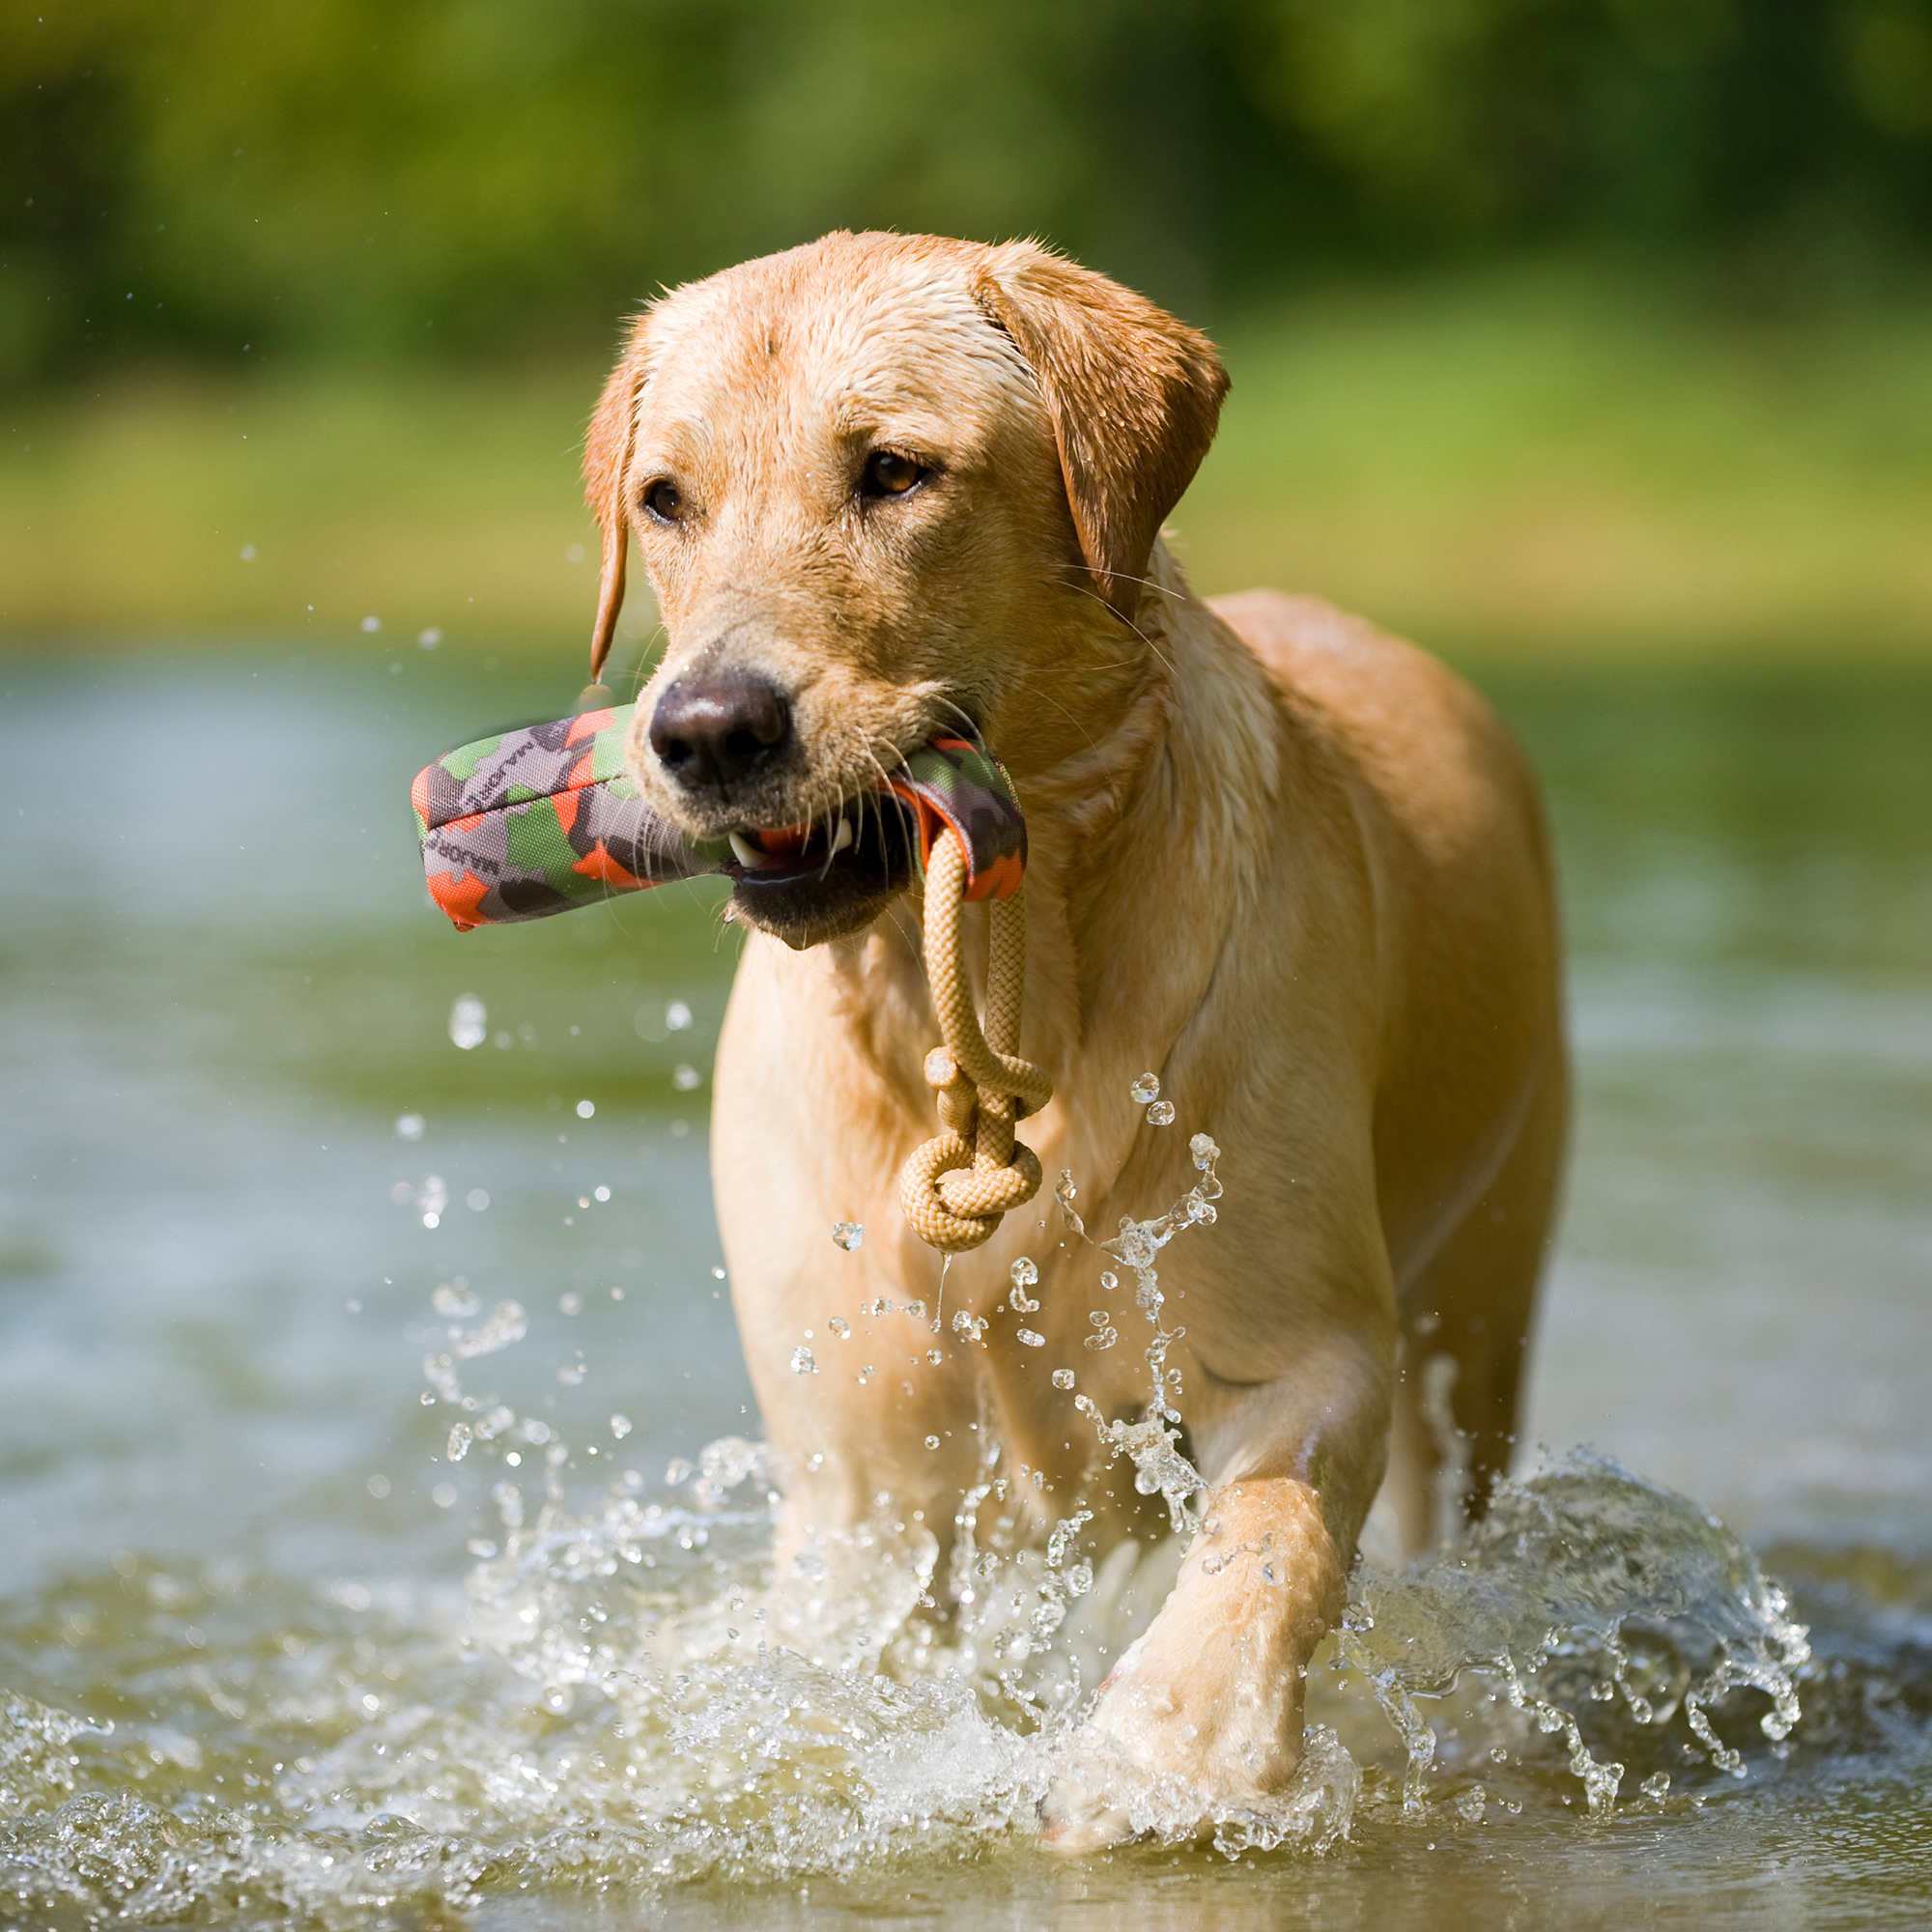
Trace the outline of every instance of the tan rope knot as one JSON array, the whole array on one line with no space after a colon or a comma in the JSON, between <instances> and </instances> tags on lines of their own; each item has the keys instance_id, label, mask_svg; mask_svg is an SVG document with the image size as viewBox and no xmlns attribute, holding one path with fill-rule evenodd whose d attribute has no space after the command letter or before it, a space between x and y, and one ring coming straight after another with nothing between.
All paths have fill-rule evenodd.
<instances>
[{"instance_id":1,"label":"tan rope knot","mask_svg":"<svg viewBox=\"0 0 1932 1932\"><path fill-rule=\"evenodd\" d=\"M1052 1082L1044 1070L1016 1056L1025 974L1024 910L1021 893L992 902L985 1027L981 1031L964 963L961 912L968 867L956 836L949 827L934 839L927 861L924 906L924 955L928 981L945 1044L927 1055L923 1071L936 1094L942 1131L911 1153L899 1172L899 1196L907 1220L923 1240L945 1253L965 1252L989 1240L1005 1212L1033 1199L1043 1173L1035 1152L1014 1137L1015 1122L1051 1099Z\"/></svg>"}]
</instances>

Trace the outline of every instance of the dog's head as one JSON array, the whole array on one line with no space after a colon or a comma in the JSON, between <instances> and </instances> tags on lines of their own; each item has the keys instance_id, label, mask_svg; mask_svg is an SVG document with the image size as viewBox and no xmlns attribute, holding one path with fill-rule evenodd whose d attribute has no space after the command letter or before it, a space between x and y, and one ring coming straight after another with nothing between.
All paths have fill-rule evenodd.
<instances>
[{"instance_id":1,"label":"dog's head","mask_svg":"<svg viewBox=\"0 0 1932 1932\"><path fill-rule=\"evenodd\" d=\"M839 234L672 292L642 315L595 412L584 451L588 497L604 532L593 659L601 666L623 597L628 537L637 535L669 641L638 705L630 766L648 802L694 837L734 838L741 914L798 946L866 925L911 877L905 828L876 788L900 756L942 730L978 732L1020 771L1105 734L1092 711L1140 661L1133 619L1153 540L1210 442L1227 380L1207 339L1127 290L1028 243L989 247L931 238Z\"/></svg>"}]
</instances>

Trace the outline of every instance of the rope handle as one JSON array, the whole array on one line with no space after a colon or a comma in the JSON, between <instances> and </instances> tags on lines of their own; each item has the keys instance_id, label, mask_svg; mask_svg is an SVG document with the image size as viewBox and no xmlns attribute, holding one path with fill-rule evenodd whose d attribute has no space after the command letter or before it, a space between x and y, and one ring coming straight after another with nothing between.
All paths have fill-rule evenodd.
<instances>
[{"instance_id":1,"label":"rope handle","mask_svg":"<svg viewBox=\"0 0 1932 1932\"><path fill-rule=\"evenodd\" d=\"M957 836L949 826L936 836L927 858L923 916L924 964L944 1043L926 1056L923 1073L936 1094L942 1131L914 1151L899 1171L899 1198L909 1225L927 1245L948 1254L969 1251L988 1241L1006 1212L1033 1199L1042 1180L1041 1165L1034 1151L1014 1138L1017 1120L1045 1106L1054 1090L1045 1070L1016 1056L1026 973L1023 892L992 900L985 1028L979 1021L963 957L962 902L970 872Z\"/></svg>"}]
</instances>

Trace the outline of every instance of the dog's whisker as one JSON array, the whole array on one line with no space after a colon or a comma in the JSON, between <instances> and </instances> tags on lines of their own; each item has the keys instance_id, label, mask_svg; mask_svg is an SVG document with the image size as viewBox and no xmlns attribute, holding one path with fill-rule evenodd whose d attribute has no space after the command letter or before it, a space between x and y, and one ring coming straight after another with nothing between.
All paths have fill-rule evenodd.
<instances>
[{"instance_id":1,"label":"dog's whisker","mask_svg":"<svg viewBox=\"0 0 1932 1932\"><path fill-rule=\"evenodd\" d=\"M1172 677L1177 674L1173 664L1147 634L1139 626L1117 611L1096 591L1082 585L1075 584L1071 586L1079 594L1087 596L1098 603L1128 629L1135 634Z\"/></svg>"},{"instance_id":2,"label":"dog's whisker","mask_svg":"<svg viewBox=\"0 0 1932 1932\"><path fill-rule=\"evenodd\" d=\"M1109 574L1117 582L1135 583L1154 590L1171 599L1179 606L1185 609L1206 609L1204 602L1189 589L1184 591L1175 589L1151 578L1131 575L1123 572L1114 571ZM1041 575L1037 581L1044 582L1066 582L1063 576L1053 573ZM1089 594L1094 594L1089 586L1073 584L1068 587L1087 590Z\"/></svg>"}]
</instances>

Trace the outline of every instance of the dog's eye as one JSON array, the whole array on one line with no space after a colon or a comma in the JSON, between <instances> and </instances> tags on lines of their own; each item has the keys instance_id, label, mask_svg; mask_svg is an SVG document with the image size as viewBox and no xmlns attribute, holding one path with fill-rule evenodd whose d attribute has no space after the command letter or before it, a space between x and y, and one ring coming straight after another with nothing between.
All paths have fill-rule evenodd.
<instances>
[{"instance_id":1,"label":"dog's eye","mask_svg":"<svg viewBox=\"0 0 1932 1932\"><path fill-rule=\"evenodd\" d=\"M867 459L861 479L861 494L873 497L905 496L930 473L912 459L896 451L875 450Z\"/></svg>"},{"instance_id":2,"label":"dog's eye","mask_svg":"<svg viewBox=\"0 0 1932 1932\"><path fill-rule=\"evenodd\" d=\"M676 485L668 479L660 479L647 488L642 497L643 507L653 517L665 523L678 522L683 515L684 499Z\"/></svg>"}]
</instances>

